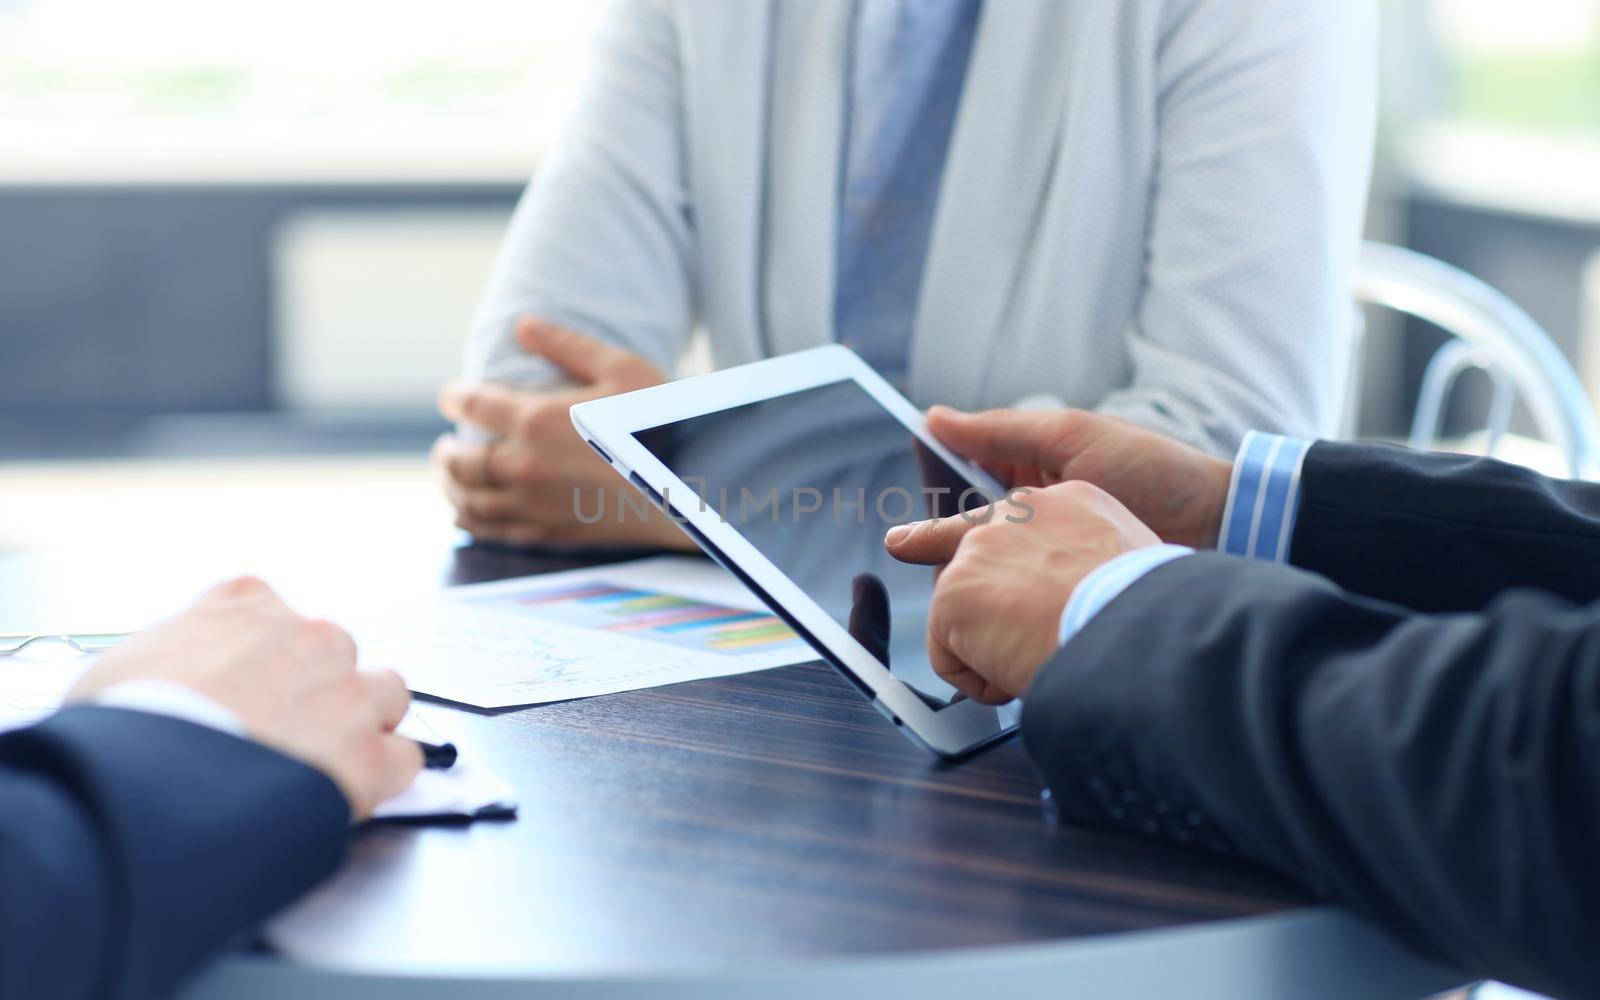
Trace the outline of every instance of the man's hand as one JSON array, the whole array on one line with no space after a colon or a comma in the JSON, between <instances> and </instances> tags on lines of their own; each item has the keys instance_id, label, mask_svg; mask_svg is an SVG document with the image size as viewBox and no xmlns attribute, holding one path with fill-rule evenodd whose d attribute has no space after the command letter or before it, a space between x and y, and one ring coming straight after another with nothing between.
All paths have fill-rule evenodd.
<instances>
[{"instance_id":1,"label":"man's hand","mask_svg":"<svg viewBox=\"0 0 1600 1000\"><path fill-rule=\"evenodd\" d=\"M930 606L927 643L930 660L937 673L968 696L987 704L1001 704L1024 693L1040 667L1056 651L1061 614L1076 587L1091 571L1127 551L1160 543L1156 535L1108 493L1088 483L1073 480L1016 497L1033 508L1033 518L1021 522L1012 503L990 508L987 521L980 511L891 528L885 542L889 554L905 562L942 566Z\"/></svg>"},{"instance_id":2,"label":"man's hand","mask_svg":"<svg viewBox=\"0 0 1600 1000\"><path fill-rule=\"evenodd\" d=\"M250 737L323 771L342 789L356 818L367 818L377 804L402 790L419 771L423 761L417 744L392 732L408 710L410 695L401 679L391 671L357 672L355 643L347 633L330 622L306 619L294 613L261 581L243 577L212 589L187 611L107 653L73 688L69 700L90 700L116 683L140 679L159 679L182 685L234 712Z\"/></svg>"},{"instance_id":3,"label":"man's hand","mask_svg":"<svg viewBox=\"0 0 1600 1000\"><path fill-rule=\"evenodd\" d=\"M570 422L569 409L578 403L664 383L666 376L642 357L570 330L523 316L515 332L522 348L555 363L579 384L539 391L517 389L491 383L447 385L440 395L440 411L449 419L474 425L498 437L488 444L469 444L447 433L434 446L433 459L446 493L458 512L457 525L481 539L517 545L548 543L643 545L693 550L694 544L653 506L647 520L621 512L616 492L623 480L581 439ZM587 516L598 510L601 494L609 494L603 518L590 525L579 520L575 489Z\"/></svg>"},{"instance_id":4,"label":"man's hand","mask_svg":"<svg viewBox=\"0 0 1600 1000\"><path fill-rule=\"evenodd\" d=\"M936 406L926 416L928 429L949 448L990 470L1008 486L1040 487L1079 479L1108 491L1164 540L1197 548L1215 548L1232 471L1232 463L1122 420L1078 410L1032 411L995 410L971 414Z\"/></svg>"}]
</instances>

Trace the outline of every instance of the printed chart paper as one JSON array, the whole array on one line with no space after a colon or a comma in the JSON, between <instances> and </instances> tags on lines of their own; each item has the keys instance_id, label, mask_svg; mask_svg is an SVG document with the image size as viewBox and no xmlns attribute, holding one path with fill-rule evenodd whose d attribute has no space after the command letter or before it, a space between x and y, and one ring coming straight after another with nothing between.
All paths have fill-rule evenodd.
<instances>
[{"instance_id":1,"label":"printed chart paper","mask_svg":"<svg viewBox=\"0 0 1600 1000\"><path fill-rule=\"evenodd\" d=\"M487 709L526 705L640 689L815 660L818 654L728 574L710 561L667 555L625 563L453 588L431 603L386 611L375 617L351 621L365 667L385 666L399 671L413 691Z\"/></svg>"}]
</instances>

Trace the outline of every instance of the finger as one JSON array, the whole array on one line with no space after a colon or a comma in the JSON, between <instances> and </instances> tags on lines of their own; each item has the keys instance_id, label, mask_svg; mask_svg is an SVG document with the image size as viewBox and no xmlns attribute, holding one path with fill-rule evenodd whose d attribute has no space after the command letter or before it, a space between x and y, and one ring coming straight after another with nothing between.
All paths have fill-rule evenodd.
<instances>
[{"instance_id":1,"label":"finger","mask_svg":"<svg viewBox=\"0 0 1600 1000\"><path fill-rule=\"evenodd\" d=\"M522 454L513 441L498 441L480 445L463 443L456 438L436 445L438 459L448 475L446 490L449 494L451 482L463 490L503 488L505 483L516 480L529 470L522 467Z\"/></svg>"},{"instance_id":2,"label":"finger","mask_svg":"<svg viewBox=\"0 0 1600 1000\"><path fill-rule=\"evenodd\" d=\"M422 769L424 762L421 747L412 739L390 732L381 737L382 747L378 780L378 794L375 801L380 803L405 789Z\"/></svg>"},{"instance_id":3,"label":"finger","mask_svg":"<svg viewBox=\"0 0 1600 1000\"><path fill-rule=\"evenodd\" d=\"M447 493L452 485L465 490L487 488L489 472L487 458L493 456L486 445L473 445L456 441L440 448L441 462L448 475Z\"/></svg>"},{"instance_id":4,"label":"finger","mask_svg":"<svg viewBox=\"0 0 1600 1000\"><path fill-rule=\"evenodd\" d=\"M1048 485L1039 468L1026 466L1013 466L1010 477L1006 482L1011 489L1040 489ZM1058 474L1062 470L1051 470Z\"/></svg>"},{"instance_id":5,"label":"finger","mask_svg":"<svg viewBox=\"0 0 1600 1000\"><path fill-rule=\"evenodd\" d=\"M598 398L608 393L587 386L578 388L558 389L529 394L514 434L520 440L536 444L540 452L560 455L570 459L575 456L588 460L598 458L583 442L572 422L571 410L574 405Z\"/></svg>"},{"instance_id":6,"label":"finger","mask_svg":"<svg viewBox=\"0 0 1600 1000\"><path fill-rule=\"evenodd\" d=\"M404 682L396 672L386 669L361 671L359 676L368 697L376 707L382 728L386 731L391 731L400 724L410 706L411 696Z\"/></svg>"},{"instance_id":7,"label":"finger","mask_svg":"<svg viewBox=\"0 0 1600 1000\"><path fill-rule=\"evenodd\" d=\"M481 524L498 523L518 524L573 521L576 517L580 501L586 510L602 502L586 498L581 487L563 487L554 485L544 488L489 486L468 487L448 478L443 485L445 496L457 512L458 519Z\"/></svg>"},{"instance_id":8,"label":"finger","mask_svg":"<svg viewBox=\"0 0 1600 1000\"><path fill-rule=\"evenodd\" d=\"M1010 486L1015 484L1015 480L1019 473L1019 467L1004 463L983 462L976 463L985 472L1004 486Z\"/></svg>"},{"instance_id":9,"label":"finger","mask_svg":"<svg viewBox=\"0 0 1600 1000\"><path fill-rule=\"evenodd\" d=\"M1082 412L1071 410L1040 411L992 410L979 413L967 413L943 406L935 406L928 411L926 421L929 431L943 443L964 457L986 465L1008 465L1052 470L1061 465L1066 456L1052 454L1062 436L1084 418Z\"/></svg>"},{"instance_id":10,"label":"finger","mask_svg":"<svg viewBox=\"0 0 1600 1000\"><path fill-rule=\"evenodd\" d=\"M430 464L441 480L447 483L454 477L449 465L449 459L463 444L454 433L447 432L438 436L431 447L429 453Z\"/></svg>"},{"instance_id":11,"label":"finger","mask_svg":"<svg viewBox=\"0 0 1600 1000\"><path fill-rule=\"evenodd\" d=\"M605 395L587 384L575 384L569 381L565 381L523 390L546 408L555 410L570 424L569 409L575 404L589 401ZM636 358L638 356L599 341L583 337L593 350L606 352L607 365ZM583 336L569 331L560 331L575 337Z\"/></svg>"},{"instance_id":12,"label":"finger","mask_svg":"<svg viewBox=\"0 0 1600 1000\"><path fill-rule=\"evenodd\" d=\"M446 495L461 516L476 522L512 522L530 519L540 505L536 504L530 496L515 490L491 487L463 488L453 483L446 486Z\"/></svg>"},{"instance_id":13,"label":"finger","mask_svg":"<svg viewBox=\"0 0 1600 1000\"><path fill-rule=\"evenodd\" d=\"M885 537L885 547L893 557L903 562L927 565L937 565L949 562L954 555L961 541L971 529L990 519L981 515L981 509L949 517L931 519L890 528Z\"/></svg>"},{"instance_id":14,"label":"finger","mask_svg":"<svg viewBox=\"0 0 1600 1000\"><path fill-rule=\"evenodd\" d=\"M891 617L888 590L882 579L874 573L856 574L852 582L852 602L847 629L850 635L865 647L886 667L891 667L890 656Z\"/></svg>"},{"instance_id":15,"label":"finger","mask_svg":"<svg viewBox=\"0 0 1600 1000\"><path fill-rule=\"evenodd\" d=\"M441 389L438 400L439 411L449 420L468 423L496 434L509 435L516 430L527 392L491 382L466 383L451 382Z\"/></svg>"},{"instance_id":16,"label":"finger","mask_svg":"<svg viewBox=\"0 0 1600 1000\"><path fill-rule=\"evenodd\" d=\"M930 620L927 648L930 662L937 675L953 686L962 694L983 704L1004 704L1011 697L990 683L947 648L936 634L934 623Z\"/></svg>"},{"instance_id":17,"label":"finger","mask_svg":"<svg viewBox=\"0 0 1600 1000\"><path fill-rule=\"evenodd\" d=\"M505 522L492 522L480 521L459 515L455 522L456 526L472 535L475 540L517 547L530 547L553 541L551 529L543 524L527 521Z\"/></svg>"},{"instance_id":18,"label":"finger","mask_svg":"<svg viewBox=\"0 0 1600 1000\"><path fill-rule=\"evenodd\" d=\"M463 397L475 383L453 379L442 385L436 398L436 406L440 414L451 422L459 422L464 419L463 406Z\"/></svg>"},{"instance_id":19,"label":"finger","mask_svg":"<svg viewBox=\"0 0 1600 1000\"><path fill-rule=\"evenodd\" d=\"M532 317L522 317L518 322L516 330L517 340L524 350L550 361L585 383L599 382L611 368L634 357L632 353L575 331Z\"/></svg>"},{"instance_id":20,"label":"finger","mask_svg":"<svg viewBox=\"0 0 1600 1000\"><path fill-rule=\"evenodd\" d=\"M364 802L353 803L356 819L368 819L379 804L403 792L422 769L422 747L397 733L385 733L379 736L378 752L373 755L374 772L365 776L365 789L368 794Z\"/></svg>"}]
</instances>

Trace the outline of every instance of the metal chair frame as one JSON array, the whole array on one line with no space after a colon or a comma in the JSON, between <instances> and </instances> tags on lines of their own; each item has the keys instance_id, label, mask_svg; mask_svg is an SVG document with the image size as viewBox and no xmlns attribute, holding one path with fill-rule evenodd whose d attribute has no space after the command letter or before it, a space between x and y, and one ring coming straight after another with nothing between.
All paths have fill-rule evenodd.
<instances>
[{"instance_id":1,"label":"metal chair frame","mask_svg":"<svg viewBox=\"0 0 1600 1000\"><path fill-rule=\"evenodd\" d=\"M1491 455L1507 431L1516 399L1523 400L1541 436L1560 450L1571 478L1600 479L1600 431L1592 406L1577 374L1547 332L1509 298L1471 275L1442 261L1399 247L1370 242L1363 245L1355 283L1355 297L1358 304L1384 307L1431 323L1455 338L1439 349L1427 364L1409 441L1414 448L1431 448L1437 441L1449 395L1462 374L1475 368L1489 374L1493 387L1486 431ZM1346 404L1345 437L1354 429L1355 398Z\"/></svg>"}]
</instances>

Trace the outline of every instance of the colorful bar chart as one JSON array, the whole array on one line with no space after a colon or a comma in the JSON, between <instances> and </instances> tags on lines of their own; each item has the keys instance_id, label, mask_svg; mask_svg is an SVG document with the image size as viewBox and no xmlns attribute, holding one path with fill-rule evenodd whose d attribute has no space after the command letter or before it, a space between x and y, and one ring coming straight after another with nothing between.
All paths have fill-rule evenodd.
<instances>
[{"instance_id":1,"label":"colorful bar chart","mask_svg":"<svg viewBox=\"0 0 1600 1000\"><path fill-rule=\"evenodd\" d=\"M782 620L770 613L712 603L680 595L619 585L602 581L585 582L541 588L535 585L515 593L499 593L484 599L484 604L578 627L588 627L713 653L763 659L780 657L791 663L796 653L809 648Z\"/></svg>"}]
</instances>

